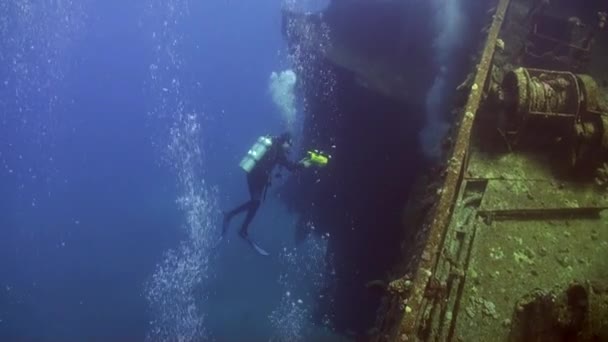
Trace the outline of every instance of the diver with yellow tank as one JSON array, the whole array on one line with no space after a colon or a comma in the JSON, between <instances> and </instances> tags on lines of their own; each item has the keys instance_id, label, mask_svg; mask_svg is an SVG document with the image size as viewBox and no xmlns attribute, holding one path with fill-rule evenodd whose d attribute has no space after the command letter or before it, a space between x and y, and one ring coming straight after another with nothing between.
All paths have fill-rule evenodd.
<instances>
[{"instance_id":1,"label":"diver with yellow tank","mask_svg":"<svg viewBox=\"0 0 608 342\"><path fill-rule=\"evenodd\" d=\"M297 163L290 161L287 157L292 146L292 138L290 132L286 132L278 136L260 136L238 165L246 172L247 182L251 199L227 212L224 213L222 232L222 240L227 232L231 219L235 216L243 212L248 212L242 224L239 234L245 240L261 255L268 255L270 254L260 247L249 237L248 230L249 225L253 219L261 203L270 184L271 174L274 168L278 165L283 167L292 172L313 166L318 167L323 167L328 164L330 157L317 150L308 151L306 156Z\"/></svg>"}]
</instances>

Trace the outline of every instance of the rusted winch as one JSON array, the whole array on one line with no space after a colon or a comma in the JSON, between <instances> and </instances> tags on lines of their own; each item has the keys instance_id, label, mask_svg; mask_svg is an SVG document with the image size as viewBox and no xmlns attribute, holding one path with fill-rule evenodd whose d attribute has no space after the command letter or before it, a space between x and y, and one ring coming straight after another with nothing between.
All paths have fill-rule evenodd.
<instances>
[{"instance_id":1,"label":"rusted winch","mask_svg":"<svg viewBox=\"0 0 608 342\"><path fill-rule=\"evenodd\" d=\"M502 84L502 100L505 107L504 116L501 129L512 145L518 145L524 136L551 137L556 140L566 140L572 149L573 164L577 161L583 152L595 148L608 149L608 115L604 104L600 102L601 98L597 84L590 76L566 72L525 68L518 68L506 74Z\"/></svg>"}]
</instances>

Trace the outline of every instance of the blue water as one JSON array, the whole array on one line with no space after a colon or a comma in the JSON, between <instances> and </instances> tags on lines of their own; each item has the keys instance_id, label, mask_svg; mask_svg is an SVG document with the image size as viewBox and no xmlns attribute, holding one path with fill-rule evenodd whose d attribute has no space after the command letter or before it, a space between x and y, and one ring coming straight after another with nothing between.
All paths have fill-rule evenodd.
<instances>
[{"instance_id":1,"label":"blue water","mask_svg":"<svg viewBox=\"0 0 608 342\"><path fill-rule=\"evenodd\" d=\"M236 235L241 217L236 217L227 239L214 249L220 230L221 213L249 198L244 175L237 164L258 136L291 129L301 142L302 98L291 103L288 96L273 96L269 86L272 74L301 67L307 56L290 57L281 30L281 8L310 12L323 9L329 0L244 1L240 0L103 0L5 0L0 3L0 341L348 341L332 329L332 310L320 313L316 302L333 303L325 297L335 280L331 255L326 255L331 235L309 237L296 247L294 239L297 216L288 211L274 189L286 180L276 180L250 228L251 236L273 254L268 259L258 255ZM451 32L465 32L464 9L436 0L432 4L438 38L421 46L433 45L438 58L420 69L439 70L427 99L420 99L430 113L423 142L431 153L444 132L445 93L456 84L458 72L444 56L467 55L458 50ZM427 18L420 18L420 28L435 25ZM287 119L287 106L295 110L295 118ZM309 230L314 230L317 222L305 222ZM290 158L301 157L297 148ZM331 85L331 74L323 75Z\"/></svg>"},{"instance_id":2,"label":"blue water","mask_svg":"<svg viewBox=\"0 0 608 342\"><path fill-rule=\"evenodd\" d=\"M237 162L259 134L279 134L285 127L267 87L270 73L290 67L280 29L280 4L274 1L246 2L226 0L198 1L40 1L11 0L0 5L0 120L0 341L30 341L243 340L265 340L298 336L313 326L305 320L316 286L295 286L288 273L298 258L293 253L293 219L271 194L251 227L253 235L274 254L272 258L257 257L233 232L217 252L208 248L219 232L219 212L247 199L246 184ZM290 321L277 324L278 311L294 314ZM323 259L323 241L311 242L311 248L321 248L318 259ZM310 275L325 268L320 264ZM172 287L162 284L174 280Z\"/></svg>"}]
</instances>

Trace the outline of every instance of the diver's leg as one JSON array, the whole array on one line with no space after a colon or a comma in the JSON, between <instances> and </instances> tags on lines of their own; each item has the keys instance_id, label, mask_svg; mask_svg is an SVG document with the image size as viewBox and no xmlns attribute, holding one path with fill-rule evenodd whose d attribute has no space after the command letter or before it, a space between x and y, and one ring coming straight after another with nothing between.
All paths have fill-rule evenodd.
<instances>
[{"instance_id":1,"label":"diver's leg","mask_svg":"<svg viewBox=\"0 0 608 342\"><path fill-rule=\"evenodd\" d=\"M222 237L223 235L224 237L228 230L231 219L236 215L240 213L251 209L254 204L252 200L250 200L238 206L232 210L228 212L224 212L223 216L222 233Z\"/></svg>"},{"instance_id":2,"label":"diver's leg","mask_svg":"<svg viewBox=\"0 0 608 342\"><path fill-rule=\"evenodd\" d=\"M248 227L251 222L256 214L261 202L262 193L266 185L267 179L266 177L255 177L249 174L248 181L249 188L251 200L250 199L247 215L242 225L241 229L239 233L242 237L246 238L248 235Z\"/></svg>"},{"instance_id":3,"label":"diver's leg","mask_svg":"<svg viewBox=\"0 0 608 342\"><path fill-rule=\"evenodd\" d=\"M252 200L253 200L252 191L252 186L255 182L254 177L253 179L249 173L247 177L248 188L250 193L251 199L238 206L231 210L223 213L222 236L224 236L229 228L229 224L232 218L240 213L250 209L253 205Z\"/></svg>"},{"instance_id":4,"label":"diver's leg","mask_svg":"<svg viewBox=\"0 0 608 342\"><path fill-rule=\"evenodd\" d=\"M247 238L248 236L248 227L253 219L260 205L260 201L258 200L254 200L256 201L251 201L251 205L248 212L246 217L239 232L239 233L242 237Z\"/></svg>"},{"instance_id":5,"label":"diver's leg","mask_svg":"<svg viewBox=\"0 0 608 342\"><path fill-rule=\"evenodd\" d=\"M228 212L224 213L224 218L228 220L229 220L236 215L246 210L248 210L251 205L251 200L248 201L240 205L234 209Z\"/></svg>"}]
</instances>

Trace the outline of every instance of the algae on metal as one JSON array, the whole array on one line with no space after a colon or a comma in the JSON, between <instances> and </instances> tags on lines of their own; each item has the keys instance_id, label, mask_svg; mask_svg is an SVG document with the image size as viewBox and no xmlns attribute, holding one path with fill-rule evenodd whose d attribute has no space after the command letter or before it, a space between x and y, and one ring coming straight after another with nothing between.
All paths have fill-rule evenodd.
<instances>
[{"instance_id":1,"label":"algae on metal","mask_svg":"<svg viewBox=\"0 0 608 342\"><path fill-rule=\"evenodd\" d=\"M454 183L444 181L437 192L441 196L450 191L456 191L448 213L428 210L421 231L432 231L417 237L425 242L407 269L395 275L394 303L401 303L398 307L387 305L386 315L379 319L380 330L373 338L377 341L433 340L454 341L581 340L601 339L607 337L608 325L605 288L594 285L608 283L608 209L606 146L600 139L592 141L599 148L589 164L579 165L571 163L567 152L568 143L550 125L528 133L531 139L554 137L555 143L511 144L500 131L500 115L504 113L492 93L500 89L504 75L522 65L521 55L532 18L543 11L568 21L568 16L561 18L563 1L544 2L513 0L499 36L490 36L486 46L497 47L490 68L480 70L489 74L489 83L475 81L479 74L465 82L473 95L481 90L480 107L464 107L458 135L466 141L460 151L457 137L455 152L446 162L445 176L458 178ZM605 59L598 51L606 50L606 45L589 51L592 59L576 64L577 71L585 67L590 76L576 76L586 85L591 77L599 79L608 71ZM588 87L594 91L585 99L597 125L604 130L608 110L602 102L607 98L606 87ZM536 317L539 326L555 324L556 329L536 329L525 322L535 317L533 311L546 308L546 318ZM473 127L464 137L460 136L468 121L474 119ZM581 16L582 20L596 26L595 18ZM596 32L599 41L608 32ZM431 233L435 226L442 228L441 233ZM548 305L547 298L555 298L555 305ZM439 225L446 216L446 226Z\"/></svg>"}]
</instances>

